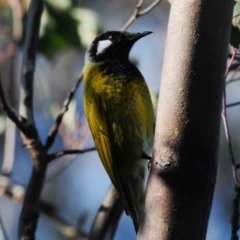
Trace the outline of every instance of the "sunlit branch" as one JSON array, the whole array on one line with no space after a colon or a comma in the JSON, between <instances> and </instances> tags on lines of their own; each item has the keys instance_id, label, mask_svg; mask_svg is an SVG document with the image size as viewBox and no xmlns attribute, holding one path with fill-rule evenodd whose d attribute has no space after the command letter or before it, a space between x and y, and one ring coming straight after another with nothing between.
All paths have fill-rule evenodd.
<instances>
[{"instance_id":1,"label":"sunlit branch","mask_svg":"<svg viewBox=\"0 0 240 240\"><path fill-rule=\"evenodd\" d=\"M15 123L19 130L23 132L24 133L26 132L26 128L24 122L19 119L16 113L13 109L11 109L6 100L5 95L3 91L1 82L2 82L0 77L0 96L2 107L8 117Z\"/></svg>"},{"instance_id":2,"label":"sunlit branch","mask_svg":"<svg viewBox=\"0 0 240 240\"><path fill-rule=\"evenodd\" d=\"M230 155L232 165L233 177L235 181L236 185L238 183L238 179L236 165L235 157L234 156L232 144L231 137L228 124L228 120L226 110L226 88L224 88L223 98L222 103L222 114L221 114L224 126L226 138ZM230 67L235 57L237 51L238 50L233 48L233 53L231 58L226 69L225 75L225 79L226 78L229 72Z\"/></svg>"},{"instance_id":3,"label":"sunlit branch","mask_svg":"<svg viewBox=\"0 0 240 240\"><path fill-rule=\"evenodd\" d=\"M143 0L139 0L138 4L136 6L134 11L132 15L126 23L121 29L121 31L125 31L137 18L144 15L148 13L156 7L161 1L162 0L157 0L155 1L147 7L144 10L140 11L144 1Z\"/></svg>"}]
</instances>

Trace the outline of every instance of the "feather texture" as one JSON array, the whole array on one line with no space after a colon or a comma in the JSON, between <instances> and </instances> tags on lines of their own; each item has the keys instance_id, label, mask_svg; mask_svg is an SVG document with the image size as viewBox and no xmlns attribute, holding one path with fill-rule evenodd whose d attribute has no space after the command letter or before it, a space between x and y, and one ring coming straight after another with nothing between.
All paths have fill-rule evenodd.
<instances>
[{"instance_id":1,"label":"feather texture","mask_svg":"<svg viewBox=\"0 0 240 240\"><path fill-rule=\"evenodd\" d=\"M144 190L145 172L147 163L146 159L142 159L142 153L149 154L152 146L153 138L154 115L153 108L148 88L143 77L137 68L129 62L118 60L114 60L97 63L90 62L85 66L84 73L84 104L86 115L93 137L99 156L113 184L119 192L121 198L127 214L130 214L133 219L136 231L140 222L141 211L144 195Z\"/></svg>"}]
</instances>

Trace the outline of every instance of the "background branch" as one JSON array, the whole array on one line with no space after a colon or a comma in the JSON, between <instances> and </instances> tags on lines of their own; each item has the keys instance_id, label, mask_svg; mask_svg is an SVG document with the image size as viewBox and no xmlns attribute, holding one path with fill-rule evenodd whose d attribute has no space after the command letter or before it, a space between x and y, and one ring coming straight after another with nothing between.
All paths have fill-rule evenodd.
<instances>
[{"instance_id":1,"label":"background branch","mask_svg":"<svg viewBox=\"0 0 240 240\"><path fill-rule=\"evenodd\" d=\"M2 83L1 76L0 79L0 92L1 104L3 109L8 117L9 118L14 122L21 132L26 133L26 131L24 123L21 121L20 120L16 114L16 113L13 109L12 110L9 106L6 100L4 92L3 93Z\"/></svg>"},{"instance_id":2,"label":"background branch","mask_svg":"<svg viewBox=\"0 0 240 240\"><path fill-rule=\"evenodd\" d=\"M120 218L124 209L120 198L118 192L113 185L111 185L98 211L94 221L91 228L90 233L89 239L92 240L100 239L109 240L113 239Z\"/></svg>"},{"instance_id":3,"label":"background branch","mask_svg":"<svg viewBox=\"0 0 240 240\"><path fill-rule=\"evenodd\" d=\"M34 93L33 85L36 56L37 47L41 16L43 9L43 0L37 0L30 3L29 11L29 15L27 25L27 30L24 45L23 59L21 79L20 98L20 115L26 118L30 122L35 125L34 121L33 110L33 91Z\"/></svg>"},{"instance_id":4,"label":"background branch","mask_svg":"<svg viewBox=\"0 0 240 240\"><path fill-rule=\"evenodd\" d=\"M238 172L239 164L237 164L235 159L231 138L230 129L229 129L227 113L226 108L228 106L234 106L238 104L236 104L226 105L226 89L227 83L231 82L229 81L225 81L225 87L223 95L222 106L222 118L224 126L225 133L229 151L232 168L233 180L234 178L235 184L235 190L236 194L233 200L233 206L231 220L231 240L236 240L238 239L238 235L237 233L239 229L239 210L240 190L240 184L238 176ZM225 77L226 79L228 75L234 60L236 56L237 52L238 49L232 47L232 55L225 72Z\"/></svg>"},{"instance_id":5,"label":"background branch","mask_svg":"<svg viewBox=\"0 0 240 240\"><path fill-rule=\"evenodd\" d=\"M139 0L138 4L136 6L134 11L132 15L126 23L121 29L121 31L125 31L137 18L144 15L148 13L156 7L161 1L162 0L157 0L155 1L150 5L146 8L144 10L140 11L144 1L143 0Z\"/></svg>"}]
</instances>

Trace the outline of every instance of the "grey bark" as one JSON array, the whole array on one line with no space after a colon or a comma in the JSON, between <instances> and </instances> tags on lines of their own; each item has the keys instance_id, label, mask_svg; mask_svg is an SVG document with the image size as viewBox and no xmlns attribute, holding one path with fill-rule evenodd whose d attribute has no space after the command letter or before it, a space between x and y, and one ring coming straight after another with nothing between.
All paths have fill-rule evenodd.
<instances>
[{"instance_id":1,"label":"grey bark","mask_svg":"<svg viewBox=\"0 0 240 240\"><path fill-rule=\"evenodd\" d=\"M232 13L233 1L225 0L172 0L162 78L162 82L158 109L153 157L147 187L144 211L142 221L138 235L138 239L143 240L147 239L176 240L200 240L205 239L211 207L216 177L219 141L220 120L222 96L224 84L224 73L226 65L228 43Z\"/></svg>"}]
</instances>

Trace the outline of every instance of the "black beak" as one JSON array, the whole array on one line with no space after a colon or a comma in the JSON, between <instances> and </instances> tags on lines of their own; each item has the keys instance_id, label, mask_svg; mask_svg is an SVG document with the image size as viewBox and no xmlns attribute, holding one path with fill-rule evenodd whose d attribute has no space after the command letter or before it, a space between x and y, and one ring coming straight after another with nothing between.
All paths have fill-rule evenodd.
<instances>
[{"instance_id":1,"label":"black beak","mask_svg":"<svg viewBox=\"0 0 240 240\"><path fill-rule=\"evenodd\" d=\"M151 31L144 31L146 32L134 33L130 33L128 37L129 40L133 42L134 42L140 39L141 38L146 36L152 33Z\"/></svg>"}]
</instances>

